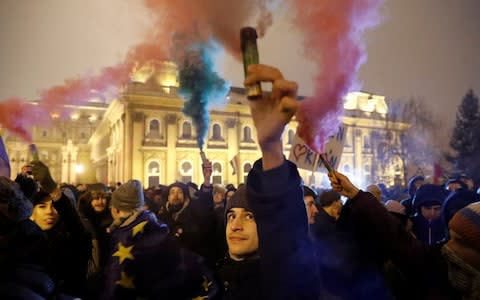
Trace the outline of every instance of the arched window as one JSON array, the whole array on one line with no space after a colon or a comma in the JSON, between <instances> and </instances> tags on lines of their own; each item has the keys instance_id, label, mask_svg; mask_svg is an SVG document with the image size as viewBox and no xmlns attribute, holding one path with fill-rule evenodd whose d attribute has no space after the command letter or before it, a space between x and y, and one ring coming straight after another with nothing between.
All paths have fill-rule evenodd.
<instances>
[{"instance_id":1,"label":"arched window","mask_svg":"<svg viewBox=\"0 0 480 300\"><path fill-rule=\"evenodd\" d=\"M219 124L214 124L212 128L212 140L219 141L219 140L223 140L221 133L221 128Z\"/></svg>"},{"instance_id":2,"label":"arched window","mask_svg":"<svg viewBox=\"0 0 480 300\"><path fill-rule=\"evenodd\" d=\"M222 171L222 167L221 163L217 162L214 162L212 166L212 183L215 184L222 184L223 180Z\"/></svg>"},{"instance_id":3,"label":"arched window","mask_svg":"<svg viewBox=\"0 0 480 300\"><path fill-rule=\"evenodd\" d=\"M158 120L154 119L150 121L149 126L149 133L148 133L150 138L160 138L160 124Z\"/></svg>"},{"instance_id":4,"label":"arched window","mask_svg":"<svg viewBox=\"0 0 480 300\"><path fill-rule=\"evenodd\" d=\"M350 167L347 163L346 165L344 165L343 169L345 173L349 173L350 171Z\"/></svg>"},{"instance_id":5,"label":"arched window","mask_svg":"<svg viewBox=\"0 0 480 300\"><path fill-rule=\"evenodd\" d=\"M252 168L251 164L249 163L245 163L243 167L244 178L244 182L247 182L247 178L249 173Z\"/></svg>"},{"instance_id":6,"label":"arched window","mask_svg":"<svg viewBox=\"0 0 480 300\"><path fill-rule=\"evenodd\" d=\"M186 121L185 121L182 126L182 133L181 137L184 139L191 139L192 137L192 127L190 123Z\"/></svg>"},{"instance_id":7,"label":"arched window","mask_svg":"<svg viewBox=\"0 0 480 300\"><path fill-rule=\"evenodd\" d=\"M160 164L156 161L151 161L148 165L147 169L148 171L148 187L151 187L158 186L160 182Z\"/></svg>"},{"instance_id":8,"label":"arched window","mask_svg":"<svg viewBox=\"0 0 480 300\"><path fill-rule=\"evenodd\" d=\"M251 136L251 128L249 126L245 126L243 129L243 141L246 142L253 142L253 140Z\"/></svg>"},{"instance_id":9,"label":"arched window","mask_svg":"<svg viewBox=\"0 0 480 300\"><path fill-rule=\"evenodd\" d=\"M189 161L184 161L180 163L180 181L186 183L192 181L193 175L193 170L192 163Z\"/></svg>"},{"instance_id":10,"label":"arched window","mask_svg":"<svg viewBox=\"0 0 480 300\"><path fill-rule=\"evenodd\" d=\"M293 143L294 135L295 135L293 130L291 129L289 130L288 131L288 139L287 143L288 145L292 145Z\"/></svg>"},{"instance_id":11,"label":"arched window","mask_svg":"<svg viewBox=\"0 0 480 300\"><path fill-rule=\"evenodd\" d=\"M48 135L47 130L43 130L42 133L42 137L47 137L47 133Z\"/></svg>"}]
</instances>

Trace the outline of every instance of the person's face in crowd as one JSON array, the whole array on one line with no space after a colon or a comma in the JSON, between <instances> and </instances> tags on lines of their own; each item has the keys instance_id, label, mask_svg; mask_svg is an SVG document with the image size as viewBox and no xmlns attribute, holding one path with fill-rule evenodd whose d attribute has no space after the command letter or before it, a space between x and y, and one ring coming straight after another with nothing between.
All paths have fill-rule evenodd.
<instances>
[{"instance_id":1,"label":"person's face in crowd","mask_svg":"<svg viewBox=\"0 0 480 300\"><path fill-rule=\"evenodd\" d=\"M185 200L185 196L182 189L179 187L172 187L169 192L168 197L168 202L172 205L174 205L183 204Z\"/></svg>"},{"instance_id":2,"label":"person's face in crowd","mask_svg":"<svg viewBox=\"0 0 480 300\"><path fill-rule=\"evenodd\" d=\"M112 206L110 208L111 215L114 221L119 220L121 218L121 214L120 210L119 210L116 208Z\"/></svg>"},{"instance_id":3,"label":"person's face in crowd","mask_svg":"<svg viewBox=\"0 0 480 300\"><path fill-rule=\"evenodd\" d=\"M41 203L34 206L30 219L34 222L40 227L43 232L49 230L55 226L59 219L59 215L57 211L53 206L53 202L49 197Z\"/></svg>"},{"instance_id":4,"label":"person's face in crowd","mask_svg":"<svg viewBox=\"0 0 480 300\"><path fill-rule=\"evenodd\" d=\"M441 214L441 205L433 205L429 206L421 206L421 213L423 217L429 221L439 218Z\"/></svg>"},{"instance_id":5,"label":"person's face in crowd","mask_svg":"<svg viewBox=\"0 0 480 300\"><path fill-rule=\"evenodd\" d=\"M448 190L451 192L455 191L461 188L461 184L456 182L451 182L453 183L448 184L447 189Z\"/></svg>"},{"instance_id":6,"label":"person's face in crowd","mask_svg":"<svg viewBox=\"0 0 480 300\"><path fill-rule=\"evenodd\" d=\"M224 193L220 192L215 192L213 196L213 199L215 204L219 204L223 202L224 197Z\"/></svg>"},{"instance_id":7,"label":"person's face in crowd","mask_svg":"<svg viewBox=\"0 0 480 300\"><path fill-rule=\"evenodd\" d=\"M95 211L96 212L101 212L105 210L107 204L107 200L103 195L99 194L95 195L94 194L92 201L91 200L91 205Z\"/></svg>"},{"instance_id":8,"label":"person's face in crowd","mask_svg":"<svg viewBox=\"0 0 480 300\"><path fill-rule=\"evenodd\" d=\"M145 194L144 192L145 197L151 200L153 200L154 196L154 191L150 189L145 190Z\"/></svg>"},{"instance_id":9,"label":"person's face in crowd","mask_svg":"<svg viewBox=\"0 0 480 300\"><path fill-rule=\"evenodd\" d=\"M227 202L228 202L235 192L236 191L231 190L227 192L225 198Z\"/></svg>"},{"instance_id":10,"label":"person's face in crowd","mask_svg":"<svg viewBox=\"0 0 480 300\"><path fill-rule=\"evenodd\" d=\"M258 250L258 243L257 226L252 212L248 211L243 208L232 208L227 212L226 219L227 217L226 235L229 252L231 258L237 260L241 260L254 253Z\"/></svg>"},{"instance_id":11,"label":"person's face in crowd","mask_svg":"<svg viewBox=\"0 0 480 300\"><path fill-rule=\"evenodd\" d=\"M473 190L474 188L474 181L470 178L461 178L462 181L467 185L468 189L469 190Z\"/></svg>"},{"instance_id":12,"label":"person's face in crowd","mask_svg":"<svg viewBox=\"0 0 480 300\"><path fill-rule=\"evenodd\" d=\"M160 205L161 203L162 205L162 195L160 194L155 194L153 198L153 202Z\"/></svg>"},{"instance_id":13,"label":"person's face in crowd","mask_svg":"<svg viewBox=\"0 0 480 300\"><path fill-rule=\"evenodd\" d=\"M307 196L304 196L304 201L306 208L307 212L308 222L310 224L314 224L315 222L315 217L318 213L319 212L315 204L315 202L313 196L309 195L305 195Z\"/></svg>"},{"instance_id":14,"label":"person's face in crowd","mask_svg":"<svg viewBox=\"0 0 480 300\"><path fill-rule=\"evenodd\" d=\"M331 216L337 220L340 216L340 215L342 208L342 203L340 199L334 201L331 206L332 207L331 212Z\"/></svg>"},{"instance_id":15,"label":"person's face in crowd","mask_svg":"<svg viewBox=\"0 0 480 300\"><path fill-rule=\"evenodd\" d=\"M419 187L423 185L425 182L424 180L416 180L414 183L415 191L419 189Z\"/></svg>"}]
</instances>

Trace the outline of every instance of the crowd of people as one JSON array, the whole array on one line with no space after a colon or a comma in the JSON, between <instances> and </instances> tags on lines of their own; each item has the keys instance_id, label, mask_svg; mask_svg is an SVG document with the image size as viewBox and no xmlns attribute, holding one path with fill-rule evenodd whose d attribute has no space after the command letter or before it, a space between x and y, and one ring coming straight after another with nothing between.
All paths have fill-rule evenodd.
<instances>
[{"instance_id":1,"label":"crowd of people","mask_svg":"<svg viewBox=\"0 0 480 300\"><path fill-rule=\"evenodd\" d=\"M480 203L475 184L468 176L458 176L442 186L426 183L425 178L418 175L409 181L405 196L395 198L393 193L386 195L381 186L371 185L364 191L353 185L347 177L338 172L328 173L332 189L319 191L304 185L295 164L284 158L281 137L285 126L295 114L298 107L296 82L285 80L278 69L263 65L249 66L245 85L266 81L272 83L272 92L249 103L262 156L254 165L245 184L237 187L211 184L212 166L208 160L202 164L203 180L200 186L178 182L145 189L140 181L132 179L111 189L95 184L83 190L67 185L59 186L51 177L48 167L40 161L33 161L13 180L0 176L0 299L299 299L480 299Z\"/></svg>"}]
</instances>

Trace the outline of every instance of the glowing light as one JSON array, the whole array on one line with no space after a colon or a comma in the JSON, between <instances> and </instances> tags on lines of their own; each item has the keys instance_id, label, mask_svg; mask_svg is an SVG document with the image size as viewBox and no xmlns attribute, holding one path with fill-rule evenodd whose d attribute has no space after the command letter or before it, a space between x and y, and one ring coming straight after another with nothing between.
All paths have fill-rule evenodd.
<instances>
[{"instance_id":1,"label":"glowing light","mask_svg":"<svg viewBox=\"0 0 480 300\"><path fill-rule=\"evenodd\" d=\"M360 110L364 112L376 112L381 114L385 114L388 112L388 108L386 104L384 96L376 95L371 94L363 92L351 92L345 97L343 106L345 110Z\"/></svg>"},{"instance_id":2,"label":"glowing light","mask_svg":"<svg viewBox=\"0 0 480 300\"><path fill-rule=\"evenodd\" d=\"M84 172L84 166L81 164L76 164L75 168L75 172L78 174L80 174Z\"/></svg>"},{"instance_id":3,"label":"glowing light","mask_svg":"<svg viewBox=\"0 0 480 300\"><path fill-rule=\"evenodd\" d=\"M70 116L72 120L78 120L80 116L79 115L78 113L72 113L74 114L70 114L72 115Z\"/></svg>"}]
</instances>

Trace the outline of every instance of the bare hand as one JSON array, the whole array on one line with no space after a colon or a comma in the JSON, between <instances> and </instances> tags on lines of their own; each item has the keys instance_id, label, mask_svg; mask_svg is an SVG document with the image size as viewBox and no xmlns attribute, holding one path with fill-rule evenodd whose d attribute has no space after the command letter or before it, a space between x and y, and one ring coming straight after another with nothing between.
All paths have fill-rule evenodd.
<instances>
[{"instance_id":1,"label":"bare hand","mask_svg":"<svg viewBox=\"0 0 480 300\"><path fill-rule=\"evenodd\" d=\"M211 161L207 159L202 165L202 169L204 180L204 184L206 185L210 185L210 179L213 171L212 169L212 165Z\"/></svg>"},{"instance_id":2,"label":"bare hand","mask_svg":"<svg viewBox=\"0 0 480 300\"><path fill-rule=\"evenodd\" d=\"M336 171L334 171L334 177L329 171L328 176L333 190L350 199L354 197L358 194L359 190L358 188L354 186L346 176Z\"/></svg>"},{"instance_id":3,"label":"bare hand","mask_svg":"<svg viewBox=\"0 0 480 300\"><path fill-rule=\"evenodd\" d=\"M43 162L36 160L38 161L33 161L29 164L32 166L32 171L34 179L39 182L43 190L47 192L47 193L51 193L57 186L57 185L51 176L48 168Z\"/></svg>"},{"instance_id":4,"label":"bare hand","mask_svg":"<svg viewBox=\"0 0 480 300\"><path fill-rule=\"evenodd\" d=\"M265 166L266 160L271 154L275 157L272 162L274 165L279 163L279 157L283 163L283 154L282 150L283 146L281 137L285 127L295 114L298 107L298 103L296 99L298 86L295 82L284 80L282 73L276 68L264 65L249 65L247 77L244 82L246 86L261 82L272 82L272 92L269 94L264 94L262 98L254 101L249 101L253 120L257 133L258 142L263 153L264 163L264 169L268 169L269 165Z\"/></svg>"}]
</instances>

